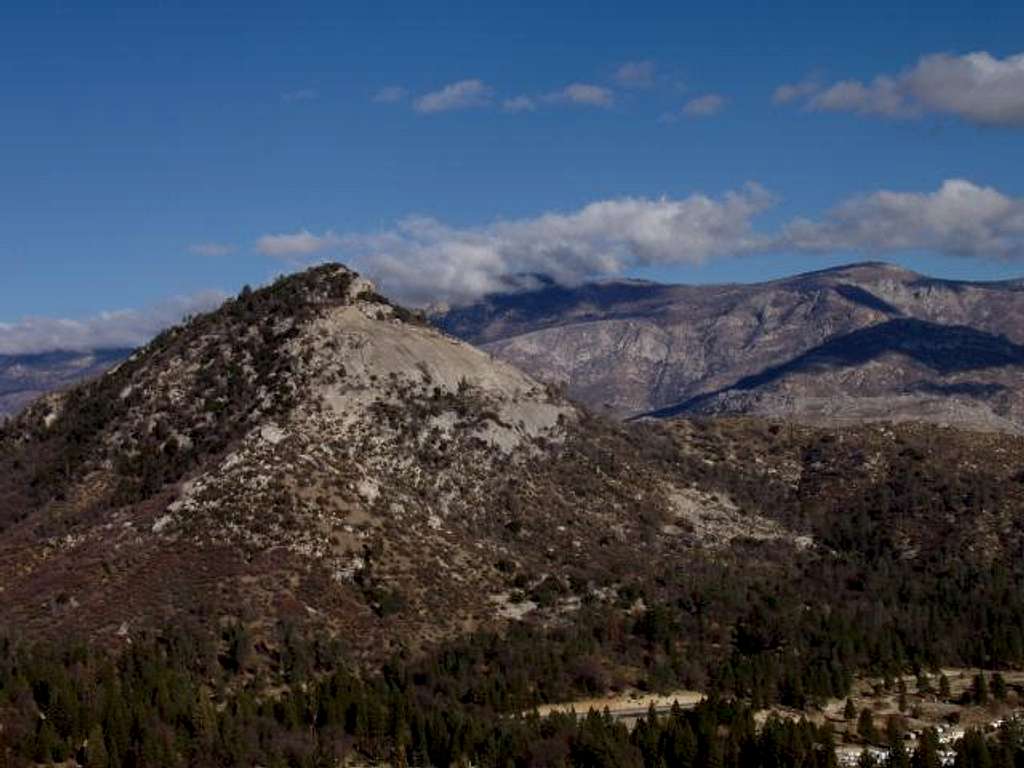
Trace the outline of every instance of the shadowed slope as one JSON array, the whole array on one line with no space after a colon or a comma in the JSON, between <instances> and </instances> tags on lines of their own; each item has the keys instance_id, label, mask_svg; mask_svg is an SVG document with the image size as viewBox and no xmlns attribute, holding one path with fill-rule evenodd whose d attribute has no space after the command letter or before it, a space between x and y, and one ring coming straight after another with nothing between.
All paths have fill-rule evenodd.
<instances>
[{"instance_id":1,"label":"shadowed slope","mask_svg":"<svg viewBox=\"0 0 1024 768\"><path fill-rule=\"evenodd\" d=\"M730 390L749 391L761 388L793 375L820 375L877 361L893 353L910 359L941 375L986 369L1024 366L1024 346L1016 344L1003 337L962 326L944 326L913 319L896 319L835 338L791 360L757 374L744 377L730 386L696 396L676 405L644 415L655 417L670 417L698 409L703 404ZM961 385L921 384L921 388L940 393L986 395L1001 391L1003 387L996 385L970 387Z\"/></svg>"}]
</instances>

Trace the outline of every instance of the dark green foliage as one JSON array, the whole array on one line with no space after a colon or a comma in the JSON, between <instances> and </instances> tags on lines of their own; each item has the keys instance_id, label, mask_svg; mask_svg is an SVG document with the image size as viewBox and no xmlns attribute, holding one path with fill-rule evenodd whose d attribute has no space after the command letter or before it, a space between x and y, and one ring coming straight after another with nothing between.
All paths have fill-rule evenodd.
<instances>
[{"instance_id":1,"label":"dark green foliage","mask_svg":"<svg viewBox=\"0 0 1024 768\"><path fill-rule=\"evenodd\" d=\"M1006 682L1001 673L997 672L992 675L991 684L991 694L996 701L1005 701L1007 693L1007 687Z\"/></svg>"},{"instance_id":2,"label":"dark green foliage","mask_svg":"<svg viewBox=\"0 0 1024 768\"><path fill-rule=\"evenodd\" d=\"M987 704L989 700L989 686L985 674L979 671L974 677L970 691L970 696L972 701L977 704Z\"/></svg>"},{"instance_id":3,"label":"dark green foliage","mask_svg":"<svg viewBox=\"0 0 1024 768\"><path fill-rule=\"evenodd\" d=\"M948 678L945 674L941 674L939 681L939 698L944 701L948 701L951 696L950 684Z\"/></svg>"},{"instance_id":4,"label":"dark green foliage","mask_svg":"<svg viewBox=\"0 0 1024 768\"><path fill-rule=\"evenodd\" d=\"M934 728L925 728L919 736L917 746L911 759L911 768L940 768L941 762L939 751L940 746L938 735Z\"/></svg>"},{"instance_id":5,"label":"dark green foliage","mask_svg":"<svg viewBox=\"0 0 1024 768\"><path fill-rule=\"evenodd\" d=\"M9 644L0 645L0 714L9 738L11 765L64 760L76 754L83 766L215 766L246 765L333 766L346 755L398 765L538 765L610 768L681 766L692 768L799 765L824 768L835 766L831 730L806 723L772 719L758 732L748 706L714 698L687 712L677 708L660 715L653 710L631 731L605 713L593 711L583 717L500 714L494 707L459 693L460 658L454 651L418 668L389 665L378 675L364 679L345 670L335 652L320 649L306 676L272 690L205 659L203 645L180 635L144 637L117 658L83 647L16 649ZM62 729L39 711L54 712L54 702L69 695L69 711ZM281 642L283 650L304 644L287 628ZM209 684L219 690L214 701Z\"/></svg>"},{"instance_id":6,"label":"dark green foliage","mask_svg":"<svg viewBox=\"0 0 1024 768\"><path fill-rule=\"evenodd\" d=\"M871 743L877 740L877 732L874 723L874 719L871 710L866 707L862 709L858 718L857 731L858 735L867 743Z\"/></svg>"}]
</instances>

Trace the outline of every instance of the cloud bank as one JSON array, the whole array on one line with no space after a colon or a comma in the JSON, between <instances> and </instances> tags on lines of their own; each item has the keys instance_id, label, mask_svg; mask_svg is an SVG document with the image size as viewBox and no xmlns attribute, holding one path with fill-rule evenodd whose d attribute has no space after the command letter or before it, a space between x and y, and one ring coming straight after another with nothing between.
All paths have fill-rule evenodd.
<instances>
[{"instance_id":1,"label":"cloud bank","mask_svg":"<svg viewBox=\"0 0 1024 768\"><path fill-rule=\"evenodd\" d=\"M0 354L27 354L58 350L75 351L88 351L101 349L137 347L147 342L162 330L181 321L187 315L207 311L219 305L227 296L219 292L208 291L192 296L174 298L146 309L104 312L88 318L78 320L43 317L29 317L14 323L0 323Z\"/></svg>"},{"instance_id":2,"label":"cloud bank","mask_svg":"<svg viewBox=\"0 0 1024 768\"><path fill-rule=\"evenodd\" d=\"M797 83L784 84L777 87L773 93L772 98L773 103L778 104L788 104L814 95L822 90L822 86L820 80L814 77L809 77Z\"/></svg>"},{"instance_id":3,"label":"cloud bank","mask_svg":"<svg viewBox=\"0 0 1024 768\"><path fill-rule=\"evenodd\" d=\"M535 111L537 107L536 102L533 98L523 95L506 99L502 103L502 107L503 111L511 113L517 113L522 112Z\"/></svg>"},{"instance_id":4,"label":"cloud bank","mask_svg":"<svg viewBox=\"0 0 1024 768\"><path fill-rule=\"evenodd\" d=\"M983 258L1024 260L1024 199L1009 197L990 187L983 187L962 179L951 179L942 183L938 190L930 193L914 193L883 191L845 201L828 212L821 220L798 219L788 224L774 241L775 248L809 252L823 252L859 250L882 254L909 251L930 251L947 255Z\"/></svg>"},{"instance_id":5,"label":"cloud bank","mask_svg":"<svg viewBox=\"0 0 1024 768\"><path fill-rule=\"evenodd\" d=\"M900 73L879 75L871 81L843 80L826 86L812 80L779 86L772 97L776 103L803 102L805 108L820 111L849 112L893 118L913 118L928 114L951 115L979 125L1013 127L1024 127L1024 53L998 58L983 51L959 56L942 53L923 56L913 67Z\"/></svg>"},{"instance_id":6,"label":"cloud bank","mask_svg":"<svg viewBox=\"0 0 1024 768\"><path fill-rule=\"evenodd\" d=\"M317 100L320 94L318 90L313 88L305 88L287 92L281 95L281 100L286 103L291 103L313 101Z\"/></svg>"},{"instance_id":7,"label":"cloud bank","mask_svg":"<svg viewBox=\"0 0 1024 768\"><path fill-rule=\"evenodd\" d=\"M657 264L698 263L711 257L750 250L756 245L749 227L754 216L772 205L773 197L755 183L717 199L698 194L680 199L619 198L592 203L572 213L549 213L533 218L497 222L476 228L455 228L429 217L408 217L393 228L380 233L340 235L330 232L318 237L307 232L260 239L265 254L294 258L308 255L315 242L315 253L337 250L381 282L383 288L410 302L465 301L500 288L509 274L544 273L569 284L594 276L620 274L631 268Z\"/></svg>"},{"instance_id":8,"label":"cloud bank","mask_svg":"<svg viewBox=\"0 0 1024 768\"><path fill-rule=\"evenodd\" d=\"M489 292L508 290L510 277L543 273L565 284L624 274L641 267L701 263L713 258L791 253L820 254L848 252L878 256L927 251L949 256L1024 261L1024 199L963 179L948 179L931 191L877 191L843 200L817 217L799 217L774 228L756 227L758 217L773 207L778 199L755 183L717 197L697 193L681 198L617 198L593 202L578 209L470 227L454 227L431 217L411 216L378 233L299 231L265 235L256 241L256 250L298 268L323 259L341 259L378 281L384 291L406 303L469 302ZM148 309L104 313L82 320L30 318L0 326L0 354L138 346L183 316L211 308L224 299L223 293L210 292L166 302Z\"/></svg>"},{"instance_id":9,"label":"cloud bank","mask_svg":"<svg viewBox=\"0 0 1024 768\"><path fill-rule=\"evenodd\" d=\"M637 268L659 265L696 264L716 257L794 253L868 252L875 256L920 250L973 258L1024 259L1024 200L962 179L950 179L931 192L879 191L845 200L815 218L799 217L772 230L755 228L757 217L775 205L776 197L755 183L717 198L699 194L677 199L624 198L596 201L570 213L552 213L476 227L453 227L430 217L409 217L380 233L303 232L267 236L257 242L262 253L298 263L314 258L342 258L379 281L385 291L408 303L465 302L506 286L509 275L542 273L569 284L596 277L620 275Z\"/></svg>"}]
</instances>

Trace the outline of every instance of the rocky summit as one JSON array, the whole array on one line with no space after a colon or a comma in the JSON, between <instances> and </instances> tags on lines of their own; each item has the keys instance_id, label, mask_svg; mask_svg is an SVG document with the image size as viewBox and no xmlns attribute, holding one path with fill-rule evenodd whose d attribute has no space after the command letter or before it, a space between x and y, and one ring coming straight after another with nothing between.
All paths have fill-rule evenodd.
<instances>
[{"instance_id":1,"label":"rocky summit","mask_svg":"<svg viewBox=\"0 0 1024 768\"><path fill-rule=\"evenodd\" d=\"M862 263L759 284L689 286L617 280L568 288L548 282L537 288L487 297L475 304L450 310L435 317L441 327L515 364L543 380L566 385L569 395L594 408L619 415L751 414L829 424L879 420L918 420L990 430L1017 432L1024 430L1024 285L1019 281L981 283L938 280L883 263Z\"/></svg>"},{"instance_id":2,"label":"rocky summit","mask_svg":"<svg viewBox=\"0 0 1024 768\"><path fill-rule=\"evenodd\" d=\"M557 394L514 368L435 330L377 295L370 284L344 268L331 265L285 280L261 291L246 291L217 311L170 330L97 380L45 397L8 425L4 437L2 600L12 606L25 627L76 623L101 631L127 631L144 616L171 617L201 596L212 604L256 606L266 596L268 618L292 609L313 616L338 603L356 602L332 616L353 624L386 614L400 601L410 622L445 626L471 620L473 610L502 610L493 591L482 587L502 553L495 548L461 547L454 532L468 525L501 528L485 502L494 466L518 466L565 440L578 412ZM455 592L473 597L472 605L445 605ZM462 591L437 588L447 579L466 582ZM25 599L27 594L49 595L44 601ZM44 585L60 582L57 594Z\"/></svg>"}]
</instances>

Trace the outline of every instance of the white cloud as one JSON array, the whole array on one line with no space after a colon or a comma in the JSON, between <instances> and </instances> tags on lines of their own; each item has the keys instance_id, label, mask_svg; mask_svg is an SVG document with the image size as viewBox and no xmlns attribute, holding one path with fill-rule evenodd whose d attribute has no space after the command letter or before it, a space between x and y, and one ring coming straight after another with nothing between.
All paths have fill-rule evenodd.
<instances>
[{"instance_id":1,"label":"white cloud","mask_svg":"<svg viewBox=\"0 0 1024 768\"><path fill-rule=\"evenodd\" d=\"M437 91L424 94L415 101L414 107L419 113L430 114L451 110L482 106L489 103L493 90L479 79L466 79L446 86Z\"/></svg>"},{"instance_id":2,"label":"white cloud","mask_svg":"<svg viewBox=\"0 0 1024 768\"><path fill-rule=\"evenodd\" d=\"M649 60L625 62L615 72L614 79L621 86L627 88L647 88L653 86L656 69L655 63Z\"/></svg>"},{"instance_id":3,"label":"white cloud","mask_svg":"<svg viewBox=\"0 0 1024 768\"><path fill-rule=\"evenodd\" d=\"M820 80L816 77L809 77L795 83L784 84L777 87L774 91L772 97L773 104L787 104L812 96L821 90Z\"/></svg>"},{"instance_id":4,"label":"white cloud","mask_svg":"<svg viewBox=\"0 0 1024 768\"><path fill-rule=\"evenodd\" d=\"M185 316L209 310L220 304L226 296L222 293L209 291L192 296L175 298L144 310L126 310L106 312L80 320L43 317L29 317L15 323L0 323L0 354L28 354L58 350L79 351L136 347L147 342L163 329L181 321Z\"/></svg>"},{"instance_id":5,"label":"white cloud","mask_svg":"<svg viewBox=\"0 0 1024 768\"><path fill-rule=\"evenodd\" d=\"M697 194L681 199L623 198L596 202L570 213L548 213L535 218L501 221L482 227L454 228L432 218L409 217L391 229L379 233L313 236L303 231L295 242L333 243L345 259L350 259L363 271L380 281L383 289L405 301L420 303L440 300L463 301L500 288L509 274L544 273L567 283L603 275L617 275L632 267L656 264L699 262L718 255L748 251L756 245L750 230L751 219L772 204L771 194L753 184L717 199Z\"/></svg>"},{"instance_id":6,"label":"white cloud","mask_svg":"<svg viewBox=\"0 0 1024 768\"><path fill-rule=\"evenodd\" d=\"M373 97L373 101L377 103L382 103L389 104L404 101L408 94L407 90L400 86L388 86L380 89Z\"/></svg>"},{"instance_id":7,"label":"white cloud","mask_svg":"<svg viewBox=\"0 0 1024 768\"><path fill-rule=\"evenodd\" d=\"M308 256L338 246L342 240L331 231L319 236L310 233L307 229L293 233L264 235L258 239L256 245L257 251L264 255L281 258L292 258L302 256Z\"/></svg>"},{"instance_id":8,"label":"white cloud","mask_svg":"<svg viewBox=\"0 0 1024 768\"><path fill-rule=\"evenodd\" d=\"M475 227L452 227L430 217L408 217L386 231L372 233L300 232L265 235L256 243L260 252L290 261L308 261L327 256L342 258L381 282L382 288L402 300L417 303L472 300L485 293L507 288L509 276L542 273L568 284L595 277L619 275L644 266L702 262L717 257L755 254L856 252L885 255L911 251L928 251L945 255L1024 261L1024 199L962 179L949 179L932 192L877 191L841 202L816 219L798 217L776 230L755 230L756 217L771 207L776 199L756 183L717 198L696 194L683 198L620 198L594 202L572 212L547 214ZM210 309L225 298L221 293L209 292L165 302L149 309L108 312L80 320L34 317L0 325L0 354L20 354L63 349L76 351L140 345L185 315Z\"/></svg>"},{"instance_id":9,"label":"white cloud","mask_svg":"<svg viewBox=\"0 0 1024 768\"><path fill-rule=\"evenodd\" d=\"M709 117L717 114L722 110L725 105L725 98L718 94L710 93L694 98L688 101L683 107L683 113L688 116L693 117Z\"/></svg>"},{"instance_id":10,"label":"white cloud","mask_svg":"<svg viewBox=\"0 0 1024 768\"><path fill-rule=\"evenodd\" d=\"M202 242L192 244L188 246L188 252L195 255L211 257L225 256L235 252L237 248L233 245L228 243L214 242Z\"/></svg>"},{"instance_id":11,"label":"white cloud","mask_svg":"<svg viewBox=\"0 0 1024 768\"><path fill-rule=\"evenodd\" d=\"M819 92L810 100L808 106L812 109L826 111L847 111L862 114L872 114L890 117L911 117L920 113L920 108L908 100L901 84L893 78L882 76L877 78L869 85L853 80L838 82Z\"/></svg>"},{"instance_id":12,"label":"white cloud","mask_svg":"<svg viewBox=\"0 0 1024 768\"><path fill-rule=\"evenodd\" d=\"M546 101L568 103L577 105L603 107L611 107L614 102L614 93L608 88L592 84L580 83L573 83L560 90L547 96Z\"/></svg>"},{"instance_id":13,"label":"white cloud","mask_svg":"<svg viewBox=\"0 0 1024 768\"><path fill-rule=\"evenodd\" d=\"M596 201L570 213L553 213L473 227L454 227L430 217L408 217L387 230L373 233L300 232L261 238L261 251L284 259L341 258L381 282L382 288L404 302L423 303L435 301L464 302L507 286L509 276L540 273L570 284L594 277L618 275L639 267L700 262L722 256L786 253L868 252L881 255L918 251L973 257L1024 260L1024 200L968 181L951 179L932 192L879 191L845 200L817 219L797 218L776 229L755 229L755 218L775 204L775 197L755 183L716 199L697 193L684 198L624 198Z\"/></svg>"},{"instance_id":14,"label":"white cloud","mask_svg":"<svg viewBox=\"0 0 1024 768\"><path fill-rule=\"evenodd\" d=\"M820 220L798 219L788 224L768 248L815 252L845 251L849 250L888 253L907 251L928 251L950 255L1024 260L1024 199L1010 197L990 187L984 187L965 180L951 179L942 183L938 190L928 193L881 191L845 201L831 210Z\"/></svg>"},{"instance_id":15,"label":"white cloud","mask_svg":"<svg viewBox=\"0 0 1024 768\"><path fill-rule=\"evenodd\" d=\"M502 104L502 109L507 112L511 113L515 113L527 111L534 111L537 107L535 100L530 97L521 95L513 98L505 99Z\"/></svg>"},{"instance_id":16,"label":"white cloud","mask_svg":"<svg viewBox=\"0 0 1024 768\"><path fill-rule=\"evenodd\" d=\"M319 94L318 90L311 88L304 88L282 94L281 99L286 103L290 103L308 101L312 101L319 98Z\"/></svg>"},{"instance_id":17,"label":"white cloud","mask_svg":"<svg viewBox=\"0 0 1024 768\"><path fill-rule=\"evenodd\" d=\"M992 125L1024 126L1024 53L999 60L984 51L960 57L938 54L924 57L906 77L907 87L926 109L956 115L978 123Z\"/></svg>"},{"instance_id":18,"label":"white cloud","mask_svg":"<svg viewBox=\"0 0 1024 768\"><path fill-rule=\"evenodd\" d=\"M804 100L805 107L815 110L850 112L896 118L907 118L930 114L952 115L980 125L1024 127L1024 53L999 59L986 52L976 52L960 56L941 53L922 56L913 67L895 75L883 74L870 81L844 80L823 88L813 81L779 87L775 93L776 103Z\"/></svg>"}]
</instances>

